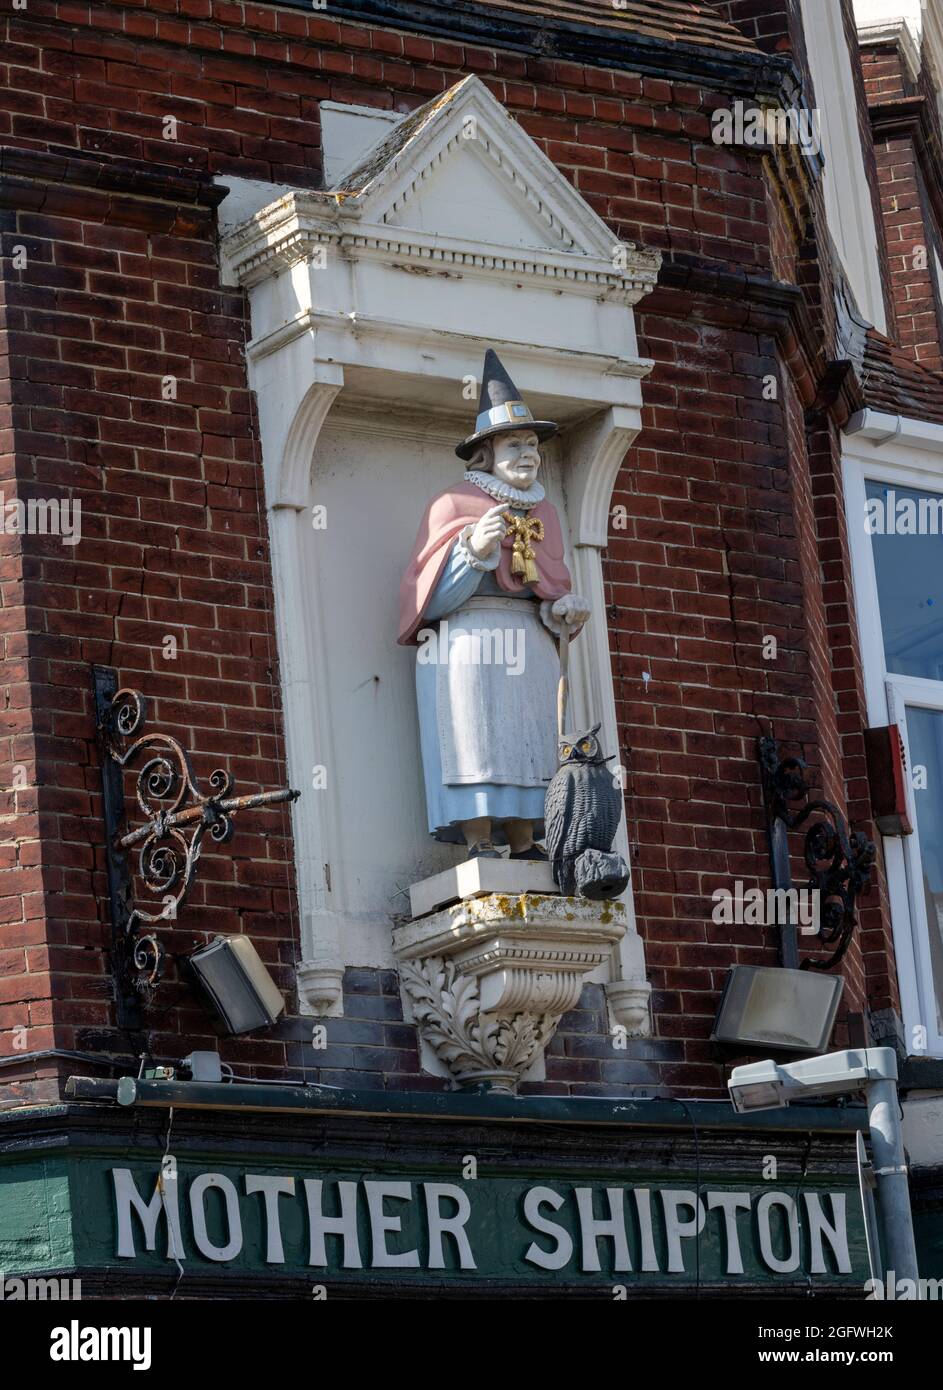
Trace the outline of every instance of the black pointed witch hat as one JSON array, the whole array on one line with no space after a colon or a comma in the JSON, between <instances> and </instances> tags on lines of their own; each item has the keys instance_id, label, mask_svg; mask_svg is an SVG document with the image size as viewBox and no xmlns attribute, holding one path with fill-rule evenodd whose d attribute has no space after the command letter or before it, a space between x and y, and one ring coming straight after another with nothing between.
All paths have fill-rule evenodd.
<instances>
[{"instance_id":1,"label":"black pointed witch hat","mask_svg":"<svg viewBox=\"0 0 943 1390\"><path fill-rule=\"evenodd\" d=\"M554 422L535 420L494 350L490 347L485 354L482 385L475 432L456 447L455 453L466 462L471 459L481 441L494 435L514 430L526 429L536 433L540 440L548 439L557 433L558 427Z\"/></svg>"}]
</instances>

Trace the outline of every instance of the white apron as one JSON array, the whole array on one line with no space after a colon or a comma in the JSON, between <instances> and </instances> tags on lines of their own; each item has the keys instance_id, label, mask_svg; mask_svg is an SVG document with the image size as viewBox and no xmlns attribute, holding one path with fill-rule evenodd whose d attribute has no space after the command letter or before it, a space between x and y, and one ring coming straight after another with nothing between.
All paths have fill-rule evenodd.
<instances>
[{"instance_id":1,"label":"white apron","mask_svg":"<svg viewBox=\"0 0 943 1390\"><path fill-rule=\"evenodd\" d=\"M439 650L436 668L436 698L439 748L443 783L455 785L487 783L523 787L545 787L557 769L555 704L560 665L555 641L539 617L539 604L532 599L480 595L472 598L439 625Z\"/></svg>"}]
</instances>

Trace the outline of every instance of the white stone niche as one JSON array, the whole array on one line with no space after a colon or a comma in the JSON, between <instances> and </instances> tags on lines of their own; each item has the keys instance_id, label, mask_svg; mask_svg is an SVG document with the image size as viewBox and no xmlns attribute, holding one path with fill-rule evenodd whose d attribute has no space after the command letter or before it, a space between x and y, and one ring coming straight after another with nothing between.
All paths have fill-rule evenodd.
<instances>
[{"instance_id":1,"label":"white stone niche","mask_svg":"<svg viewBox=\"0 0 943 1390\"><path fill-rule=\"evenodd\" d=\"M571 728L600 721L606 750L619 753L601 559L609 531L612 487L626 451L640 429L641 381L652 365L638 356L632 305L654 285L660 257L617 242L609 229L478 79L471 76L418 111L380 128L379 141L331 190L283 193L222 238L223 278L248 289L253 333L247 351L251 386L257 394L271 543L290 782L303 793L292 809L301 922L300 1008L309 1015L339 1014L345 966L393 968L392 919L409 915L408 886L456 862L462 851L432 842L426 827L414 684L414 651L397 645L398 585L430 496L463 476L453 446L473 428L484 349L493 345L537 416L561 422L562 434L544 449L543 480L564 521L574 588L592 602L593 619L571 648ZM606 981L614 1017L642 1034L648 988L628 889L627 930L592 977ZM625 823L616 846L628 858Z\"/></svg>"}]
</instances>

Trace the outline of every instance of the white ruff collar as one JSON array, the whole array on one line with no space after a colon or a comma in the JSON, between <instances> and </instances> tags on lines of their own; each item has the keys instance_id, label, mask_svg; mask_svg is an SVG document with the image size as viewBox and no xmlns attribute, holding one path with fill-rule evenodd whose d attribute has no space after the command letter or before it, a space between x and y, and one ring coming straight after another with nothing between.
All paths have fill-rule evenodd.
<instances>
[{"instance_id":1,"label":"white ruff collar","mask_svg":"<svg viewBox=\"0 0 943 1390\"><path fill-rule=\"evenodd\" d=\"M500 502L508 502L519 508L528 509L532 508L544 500L545 494L544 488L536 479L527 490L519 489L495 477L489 473L477 470L465 470L464 480L473 484Z\"/></svg>"}]
</instances>

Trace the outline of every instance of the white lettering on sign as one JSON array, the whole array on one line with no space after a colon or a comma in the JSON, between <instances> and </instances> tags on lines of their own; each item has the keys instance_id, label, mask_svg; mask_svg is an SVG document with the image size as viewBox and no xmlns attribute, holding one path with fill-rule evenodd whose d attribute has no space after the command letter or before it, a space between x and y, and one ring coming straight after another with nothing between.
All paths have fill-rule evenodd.
<instances>
[{"instance_id":1,"label":"white lettering on sign","mask_svg":"<svg viewBox=\"0 0 943 1390\"><path fill-rule=\"evenodd\" d=\"M790 1193L617 1186L534 1185L520 1193L520 1244L515 1257L542 1271L627 1272L685 1276L697 1268L699 1243L709 1225L712 1244L726 1276L743 1276L748 1251L753 1271L794 1276L806 1250L809 1274L851 1275L845 1192L806 1191L800 1204ZM312 1268L478 1270L485 1252L474 1250L469 1228L483 1185L401 1180L328 1180L249 1172L238 1181L216 1171L191 1176L188 1197L193 1243L204 1259L223 1264L256 1246L268 1264L286 1264L283 1222L290 1211L292 1244L297 1251L301 1212L307 1219L307 1264ZM129 1168L113 1168L118 1257L134 1260L139 1250L154 1251L165 1234L167 1259L185 1259L178 1195L186 1179L155 1184L151 1198L143 1197ZM514 1221L514 1204L500 1210Z\"/></svg>"},{"instance_id":2,"label":"white lettering on sign","mask_svg":"<svg viewBox=\"0 0 943 1390\"><path fill-rule=\"evenodd\" d=\"M207 1258L215 1262L225 1262L233 1259L241 1252L243 1241L241 1220L237 1190L231 1179L222 1174L212 1172L199 1175L194 1179L190 1187L190 1206L195 1241L200 1252ZM224 1245L218 1246L211 1241L207 1231L205 1201L205 1193L212 1188L221 1191L224 1200L229 1238Z\"/></svg>"},{"instance_id":3,"label":"white lettering on sign","mask_svg":"<svg viewBox=\"0 0 943 1390\"><path fill-rule=\"evenodd\" d=\"M737 1224L737 1210L750 1210L750 1200L747 1194L734 1192L708 1191L707 1196L707 1211L720 1208L723 1213L726 1249L726 1274L737 1275L744 1273Z\"/></svg>"},{"instance_id":4,"label":"white lettering on sign","mask_svg":"<svg viewBox=\"0 0 943 1390\"><path fill-rule=\"evenodd\" d=\"M636 1188L635 1193L639 1233L642 1255L641 1272L659 1272L659 1265L654 1242L651 1203L651 1191L647 1188Z\"/></svg>"},{"instance_id":5,"label":"white lettering on sign","mask_svg":"<svg viewBox=\"0 0 943 1390\"><path fill-rule=\"evenodd\" d=\"M387 1248L387 1234L402 1232L402 1216L387 1214L384 1210L385 1199L412 1200L412 1184L408 1182L388 1182L364 1181L364 1187L369 1213L372 1237L372 1268L417 1267L421 1266L418 1250L402 1251L394 1254Z\"/></svg>"},{"instance_id":6,"label":"white lettering on sign","mask_svg":"<svg viewBox=\"0 0 943 1390\"><path fill-rule=\"evenodd\" d=\"M682 1190L662 1190L661 1195L665 1216L665 1230L668 1253L668 1273L685 1272L684 1256L681 1244L682 1238L690 1239L700 1234L705 1222L704 1205L694 1192ZM692 1215L688 1220L680 1220L679 1209L683 1206L690 1208Z\"/></svg>"},{"instance_id":7,"label":"white lettering on sign","mask_svg":"<svg viewBox=\"0 0 943 1390\"><path fill-rule=\"evenodd\" d=\"M443 1237L447 1235L452 1237L458 1252L461 1269L477 1269L465 1228L471 1214L471 1204L466 1192L454 1184L423 1183L429 1236L429 1256L427 1264L428 1269L445 1269L446 1265ZM457 1211L450 1217L443 1216L441 1209L442 1198L450 1198L457 1203Z\"/></svg>"},{"instance_id":8,"label":"white lettering on sign","mask_svg":"<svg viewBox=\"0 0 943 1390\"><path fill-rule=\"evenodd\" d=\"M609 1217L604 1219L596 1218L593 1213L593 1189L589 1187L575 1188L582 1240L582 1267L584 1271L600 1272L601 1268L597 1241L601 1238L610 1238L613 1242L613 1270L618 1271L628 1271L632 1269L629 1253L623 1201L624 1197L622 1188L606 1188L605 1192L609 1205Z\"/></svg>"},{"instance_id":9,"label":"white lettering on sign","mask_svg":"<svg viewBox=\"0 0 943 1390\"><path fill-rule=\"evenodd\" d=\"M761 1253L766 1266L777 1273L791 1273L799 1268L800 1255L797 1207L794 1198L785 1193L773 1191L762 1195L757 1204L757 1221ZM786 1214L786 1224L788 1251L782 1259L774 1252L771 1225L772 1208L782 1207Z\"/></svg>"},{"instance_id":10,"label":"white lettering on sign","mask_svg":"<svg viewBox=\"0 0 943 1390\"><path fill-rule=\"evenodd\" d=\"M319 1179L305 1179L304 1184L308 1209L310 1232L309 1265L322 1266L328 1264L325 1242L326 1234L339 1235L343 1238L343 1251L342 1268L363 1268L357 1232L357 1183L349 1181L340 1181L336 1184L340 1206L340 1215L336 1217L325 1217L322 1207L323 1181Z\"/></svg>"},{"instance_id":11,"label":"white lettering on sign","mask_svg":"<svg viewBox=\"0 0 943 1390\"><path fill-rule=\"evenodd\" d=\"M159 1178L155 1182L153 1196L148 1204L139 1194L130 1169L112 1169L118 1219L118 1234L117 1253L119 1257L133 1258L136 1254L131 1219L132 1211L137 1215L143 1229L146 1249L152 1252L155 1248L157 1222L163 1210L167 1225L167 1257L171 1259L185 1259L180 1231L176 1184L165 1184L162 1190Z\"/></svg>"},{"instance_id":12,"label":"white lettering on sign","mask_svg":"<svg viewBox=\"0 0 943 1390\"><path fill-rule=\"evenodd\" d=\"M280 1227L278 1208L278 1199L280 1195L293 1196L295 1192L295 1180L290 1177L247 1174L245 1180L246 1194L261 1193L264 1200L266 1231L266 1263L284 1263L285 1259Z\"/></svg>"},{"instance_id":13,"label":"white lettering on sign","mask_svg":"<svg viewBox=\"0 0 943 1390\"><path fill-rule=\"evenodd\" d=\"M829 1193L833 1218L830 1223L823 1213L820 1194L807 1191L804 1195L811 1240L811 1252L810 1272L814 1274L826 1272L827 1266L824 1254L823 1237L828 1240L839 1273L851 1273L852 1267L848 1246L845 1212L845 1193Z\"/></svg>"},{"instance_id":14,"label":"white lettering on sign","mask_svg":"<svg viewBox=\"0 0 943 1390\"><path fill-rule=\"evenodd\" d=\"M563 1206L565 1199L551 1188L538 1186L527 1190L524 1201L524 1215L528 1223L536 1232L553 1238L556 1242L555 1250L547 1251L533 1242L523 1256L526 1260L546 1270L560 1270L569 1262L573 1252L573 1241L564 1228L544 1217L540 1211L541 1205L546 1204L556 1210Z\"/></svg>"}]
</instances>

